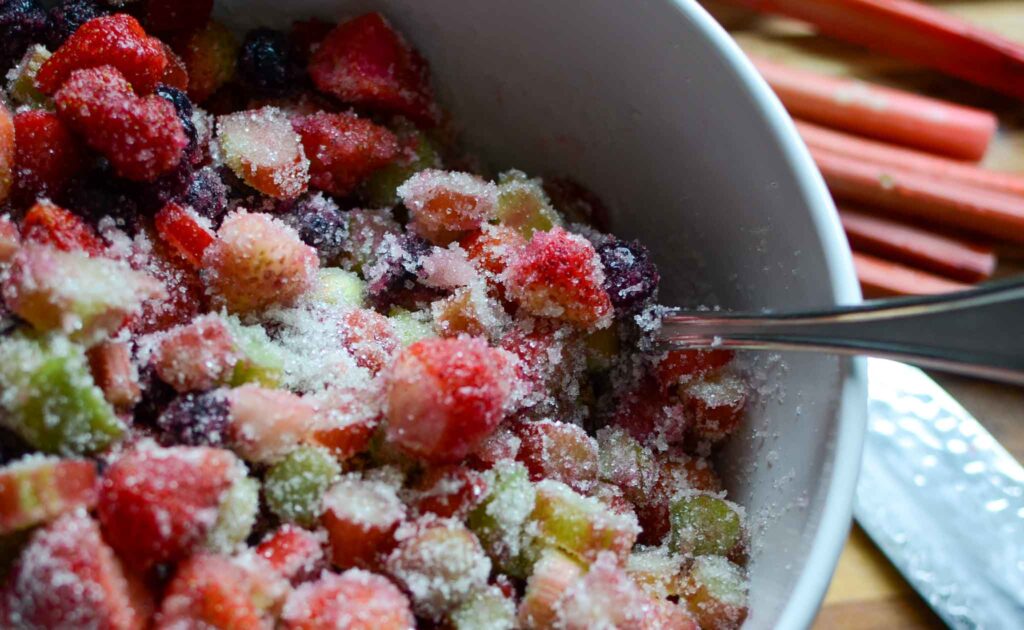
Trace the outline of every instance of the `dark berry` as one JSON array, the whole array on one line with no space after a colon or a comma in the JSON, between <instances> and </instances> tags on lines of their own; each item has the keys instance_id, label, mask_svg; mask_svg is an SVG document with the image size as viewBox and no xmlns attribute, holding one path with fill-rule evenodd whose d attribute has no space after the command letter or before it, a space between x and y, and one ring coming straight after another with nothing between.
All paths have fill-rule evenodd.
<instances>
[{"instance_id":1,"label":"dark berry","mask_svg":"<svg viewBox=\"0 0 1024 630\"><path fill-rule=\"evenodd\" d=\"M430 243L413 233L406 233L396 238L387 236L382 244L378 259L367 273L368 283L368 298L372 306L385 313L393 306L414 309L421 305L444 295L441 291L420 284L418 273L422 267L422 260L431 250Z\"/></svg>"},{"instance_id":2,"label":"dark berry","mask_svg":"<svg viewBox=\"0 0 1024 630\"><path fill-rule=\"evenodd\" d=\"M189 206L200 215L209 219L217 226L227 210L228 200L228 188L222 180L216 168L207 166L194 172L187 190L181 200L183 204Z\"/></svg>"},{"instance_id":3,"label":"dark berry","mask_svg":"<svg viewBox=\"0 0 1024 630\"><path fill-rule=\"evenodd\" d=\"M0 0L0 68L6 70L19 61L29 46L35 43L41 43L45 40L48 23L46 12L36 0Z\"/></svg>"},{"instance_id":4,"label":"dark berry","mask_svg":"<svg viewBox=\"0 0 1024 630\"><path fill-rule=\"evenodd\" d=\"M646 248L638 241L623 241L612 238L596 247L604 268L605 278L604 287L608 294L618 316L633 314L640 310L644 303L653 296L661 277Z\"/></svg>"},{"instance_id":5,"label":"dark berry","mask_svg":"<svg viewBox=\"0 0 1024 630\"><path fill-rule=\"evenodd\" d=\"M168 101L174 106L178 117L184 129L188 142L185 152L186 159L195 165L204 158L198 143L198 132L193 121L193 108L192 103L185 92L176 88L162 84L156 87L156 94Z\"/></svg>"},{"instance_id":6,"label":"dark berry","mask_svg":"<svg viewBox=\"0 0 1024 630\"><path fill-rule=\"evenodd\" d=\"M157 426L164 432L171 443L182 444L193 446L220 446L224 444L229 418L229 404L226 397L220 392L188 393L175 399L166 407L156 420Z\"/></svg>"},{"instance_id":7,"label":"dark berry","mask_svg":"<svg viewBox=\"0 0 1024 630\"><path fill-rule=\"evenodd\" d=\"M98 224L101 219L108 217L114 220L115 225L131 233L137 232L141 227L142 206L138 186L115 176L109 163L102 158L97 161L96 166L72 180L57 201L61 205L81 216L94 225Z\"/></svg>"},{"instance_id":8,"label":"dark berry","mask_svg":"<svg viewBox=\"0 0 1024 630\"><path fill-rule=\"evenodd\" d=\"M191 183L195 169L191 162L187 159L183 159L173 171L161 176L148 185L138 185L139 192L140 210L147 215L153 215L161 209L168 203L180 200L186 195Z\"/></svg>"},{"instance_id":9,"label":"dark berry","mask_svg":"<svg viewBox=\"0 0 1024 630\"><path fill-rule=\"evenodd\" d=\"M291 44L287 36L279 31L262 28L248 32L240 50L237 65L238 78L255 93L266 96L283 96L300 84L303 75L302 68L292 50Z\"/></svg>"},{"instance_id":10,"label":"dark berry","mask_svg":"<svg viewBox=\"0 0 1024 630\"><path fill-rule=\"evenodd\" d=\"M177 396L177 391L157 377L154 368L150 363L139 367L139 381L142 392L142 398L136 405L133 410L134 425L153 427L162 413Z\"/></svg>"},{"instance_id":11,"label":"dark berry","mask_svg":"<svg viewBox=\"0 0 1024 630\"><path fill-rule=\"evenodd\" d=\"M83 24L92 19L100 16L109 14L109 9L94 0L63 0L49 10L49 28L47 34L47 42L51 50L55 50Z\"/></svg>"},{"instance_id":12,"label":"dark berry","mask_svg":"<svg viewBox=\"0 0 1024 630\"><path fill-rule=\"evenodd\" d=\"M308 245L315 248L322 262L328 264L339 257L347 240L347 228L343 215L339 210L337 204L323 195L317 194L304 197L294 203L287 214L282 218L298 232L300 238Z\"/></svg>"}]
</instances>

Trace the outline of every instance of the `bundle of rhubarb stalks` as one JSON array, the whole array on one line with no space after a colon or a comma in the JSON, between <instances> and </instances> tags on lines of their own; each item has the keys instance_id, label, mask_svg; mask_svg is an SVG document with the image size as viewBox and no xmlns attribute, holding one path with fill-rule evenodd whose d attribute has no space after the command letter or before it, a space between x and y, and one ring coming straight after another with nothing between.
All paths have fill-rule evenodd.
<instances>
[{"instance_id":1,"label":"bundle of rhubarb stalks","mask_svg":"<svg viewBox=\"0 0 1024 630\"><path fill-rule=\"evenodd\" d=\"M761 58L751 59L792 116L838 205L841 220L854 252L854 262L866 297L947 293L990 279L997 268L997 252L1024 245L1024 175L986 169L980 165L1000 125L995 113L879 85L814 73ZM833 37L920 65L1019 99L1024 99L1024 46L971 25L935 7L909 0L726 0L730 4L808 22L821 35Z\"/></svg>"}]
</instances>

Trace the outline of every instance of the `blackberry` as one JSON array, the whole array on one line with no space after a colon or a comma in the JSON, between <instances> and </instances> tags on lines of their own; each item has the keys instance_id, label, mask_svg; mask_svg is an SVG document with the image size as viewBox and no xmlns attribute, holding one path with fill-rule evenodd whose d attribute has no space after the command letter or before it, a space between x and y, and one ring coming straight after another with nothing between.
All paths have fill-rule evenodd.
<instances>
[{"instance_id":1,"label":"blackberry","mask_svg":"<svg viewBox=\"0 0 1024 630\"><path fill-rule=\"evenodd\" d=\"M0 40L0 71L4 72L20 60L30 45L37 43L41 43L45 40L48 21L46 12L36 0L0 0L0 32L3 36Z\"/></svg>"},{"instance_id":2,"label":"blackberry","mask_svg":"<svg viewBox=\"0 0 1024 630\"><path fill-rule=\"evenodd\" d=\"M189 206L199 214L211 220L214 226L218 226L227 210L228 202L228 189L215 168L207 166L194 172L188 187L182 199L183 204Z\"/></svg>"},{"instance_id":3,"label":"blackberry","mask_svg":"<svg viewBox=\"0 0 1024 630\"><path fill-rule=\"evenodd\" d=\"M157 418L156 424L164 433L170 443L194 446L224 446L229 420L229 404L225 396L220 392L186 393L170 402Z\"/></svg>"},{"instance_id":4,"label":"blackberry","mask_svg":"<svg viewBox=\"0 0 1024 630\"><path fill-rule=\"evenodd\" d=\"M622 316L636 313L642 308L643 304L653 296L660 280L660 276L646 248L638 241L622 241L611 237L596 248L604 267L605 278L604 287L608 293L617 315Z\"/></svg>"},{"instance_id":5,"label":"blackberry","mask_svg":"<svg viewBox=\"0 0 1024 630\"><path fill-rule=\"evenodd\" d=\"M136 233L142 226L142 205L139 188L137 184L115 177L107 160L100 158L94 167L73 179L57 200L59 204L77 213L95 226L105 217L111 217L117 226L132 234Z\"/></svg>"},{"instance_id":6,"label":"blackberry","mask_svg":"<svg viewBox=\"0 0 1024 630\"><path fill-rule=\"evenodd\" d=\"M329 264L340 256L347 239L347 227L343 215L339 210L337 204L320 193L303 197L295 202L283 219L296 230L303 241L317 250L322 263Z\"/></svg>"},{"instance_id":7,"label":"blackberry","mask_svg":"<svg viewBox=\"0 0 1024 630\"><path fill-rule=\"evenodd\" d=\"M193 106L186 93L176 88L162 84L156 87L156 94L174 105L177 115L182 125L188 141L184 158L194 164L200 162L203 158L202 152L198 142L198 132L193 120Z\"/></svg>"},{"instance_id":8,"label":"blackberry","mask_svg":"<svg viewBox=\"0 0 1024 630\"><path fill-rule=\"evenodd\" d=\"M90 20L110 13L109 9L94 0L63 0L50 9L48 14L49 20L49 27L47 31L46 40L51 50L55 50L67 40L81 25Z\"/></svg>"},{"instance_id":9,"label":"blackberry","mask_svg":"<svg viewBox=\"0 0 1024 630\"><path fill-rule=\"evenodd\" d=\"M293 53L290 41L284 33L270 29L262 28L250 31L246 36L240 50L237 65L237 73L240 80L256 94L264 96L284 96L300 84L304 76L302 67L297 56Z\"/></svg>"},{"instance_id":10,"label":"blackberry","mask_svg":"<svg viewBox=\"0 0 1024 630\"><path fill-rule=\"evenodd\" d=\"M383 313L387 313L393 305L413 310L444 295L441 291L419 284L418 273L422 266L422 259L432 250L429 242L410 232L397 237L387 236L382 244L378 259L367 272L368 286L367 292L369 303Z\"/></svg>"}]
</instances>

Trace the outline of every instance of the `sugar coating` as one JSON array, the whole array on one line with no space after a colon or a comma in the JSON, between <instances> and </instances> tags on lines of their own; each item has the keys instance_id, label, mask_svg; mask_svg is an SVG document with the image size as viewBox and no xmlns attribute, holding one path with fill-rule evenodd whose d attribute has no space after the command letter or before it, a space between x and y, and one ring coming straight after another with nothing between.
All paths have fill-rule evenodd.
<instances>
[{"instance_id":1,"label":"sugar coating","mask_svg":"<svg viewBox=\"0 0 1024 630\"><path fill-rule=\"evenodd\" d=\"M309 161L304 152L300 137L294 130L286 114L276 107L265 107L260 109L246 111L220 116L217 120L217 135L224 162L241 178L252 187L270 196L285 199L293 198L305 191L309 180Z\"/></svg>"}]
</instances>

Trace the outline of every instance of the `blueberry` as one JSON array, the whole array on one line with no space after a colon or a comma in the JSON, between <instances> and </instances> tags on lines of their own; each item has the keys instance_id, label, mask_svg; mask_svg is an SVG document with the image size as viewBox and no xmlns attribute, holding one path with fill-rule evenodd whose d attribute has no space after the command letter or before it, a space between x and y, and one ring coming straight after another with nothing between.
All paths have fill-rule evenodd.
<instances>
[{"instance_id":1,"label":"blueberry","mask_svg":"<svg viewBox=\"0 0 1024 630\"><path fill-rule=\"evenodd\" d=\"M176 88L162 84L156 87L156 94L174 105L177 115L184 129L188 142L185 152L185 158L194 164L200 162L203 158L201 149L198 144L198 132L193 121L193 106L186 93Z\"/></svg>"},{"instance_id":2,"label":"blueberry","mask_svg":"<svg viewBox=\"0 0 1024 630\"><path fill-rule=\"evenodd\" d=\"M617 315L622 316L637 313L642 307L653 295L661 278L646 248L638 241L627 242L611 238L597 247L597 251L603 264L605 276L604 288L608 293Z\"/></svg>"},{"instance_id":3,"label":"blueberry","mask_svg":"<svg viewBox=\"0 0 1024 630\"><path fill-rule=\"evenodd\" d=\"M48 21L46 12L36 0L0 0L0 56L0 71L5 71L19 61L29 46L36 43L41 43L45 40Z\"/></svg>"},{"instance_id":4,"label":"blueberry","mask_svg":"<svg viewBox=\"0 0 1024 630\"><path fill-rule=\"evenodd\" d=\"M216 169L208 166L194 172L187 190L182 198L183 204L189 206L199 214L210 219L214 225L218 225L226 212L228 203L228 188L222 180Z\"/></svg>"},{"instance_id":5,"label":"blueberry","mask_svg":"<svg viewBox=\"0 0 1024 630\"><path fill-rule=\"evenodd\" d=\"M46 39L51 50L55 50L62 44L84 23L94 18L109 14L109 9L94 0L63 0L49 10L49 26Z\"/></svg>"},{"instance_id":6,"label":"blueberry","mask_svg":"<svg viewBox=\"0 0 1024 630\"><path fill-rule=\"evenodd\" d=\"M285 34L279 31L263 28L250 31L241 46L237 64L237 73L242 82L255 93L266 96L283 96L300 84L303 78L302 67L293 53L290 42Z\"/></svg>"},{"instance_id":7,"label":"blueberry","mask_svg":"<svg viewBox=\"0 0 1024 630\"><path fill-rule=\"evenodd\" d=\"M283 217L286 222L294 228L305 243L316 249L323 263L328 264L339 257L347 240L347 227L343 216L336 203L321 194L316 194L304 197L295 202Z\"/></svg>"},{"instance_id":8,"label":"blueberry","mask_svg":"<svg viewBox=\"0 0 1024 630\"><path fill-rule=\"evenodd\" d=\"M378 259L367 273L368 285L368 299L372 306L386 314L393 305L413 310L426 303L443 296L443 292L418 283L418 273L422 266L422 260L431 250L430 243L413 233L405 233L398 237L389 236L385 238Z\"/></svg>"},{"instance_id":9,"label":"blueberry","mask_svg":"<svg viewBox=\"0 0 1024 630\"><path fill-rule=\"evenodd\" d=\"M229 419L229 404L222 392L188 393L175 399L166 407L156 420L156 424L165 434L171 443L182 444L193 446L222 446L225 442Z\"/></svg>"}]
</instances>

